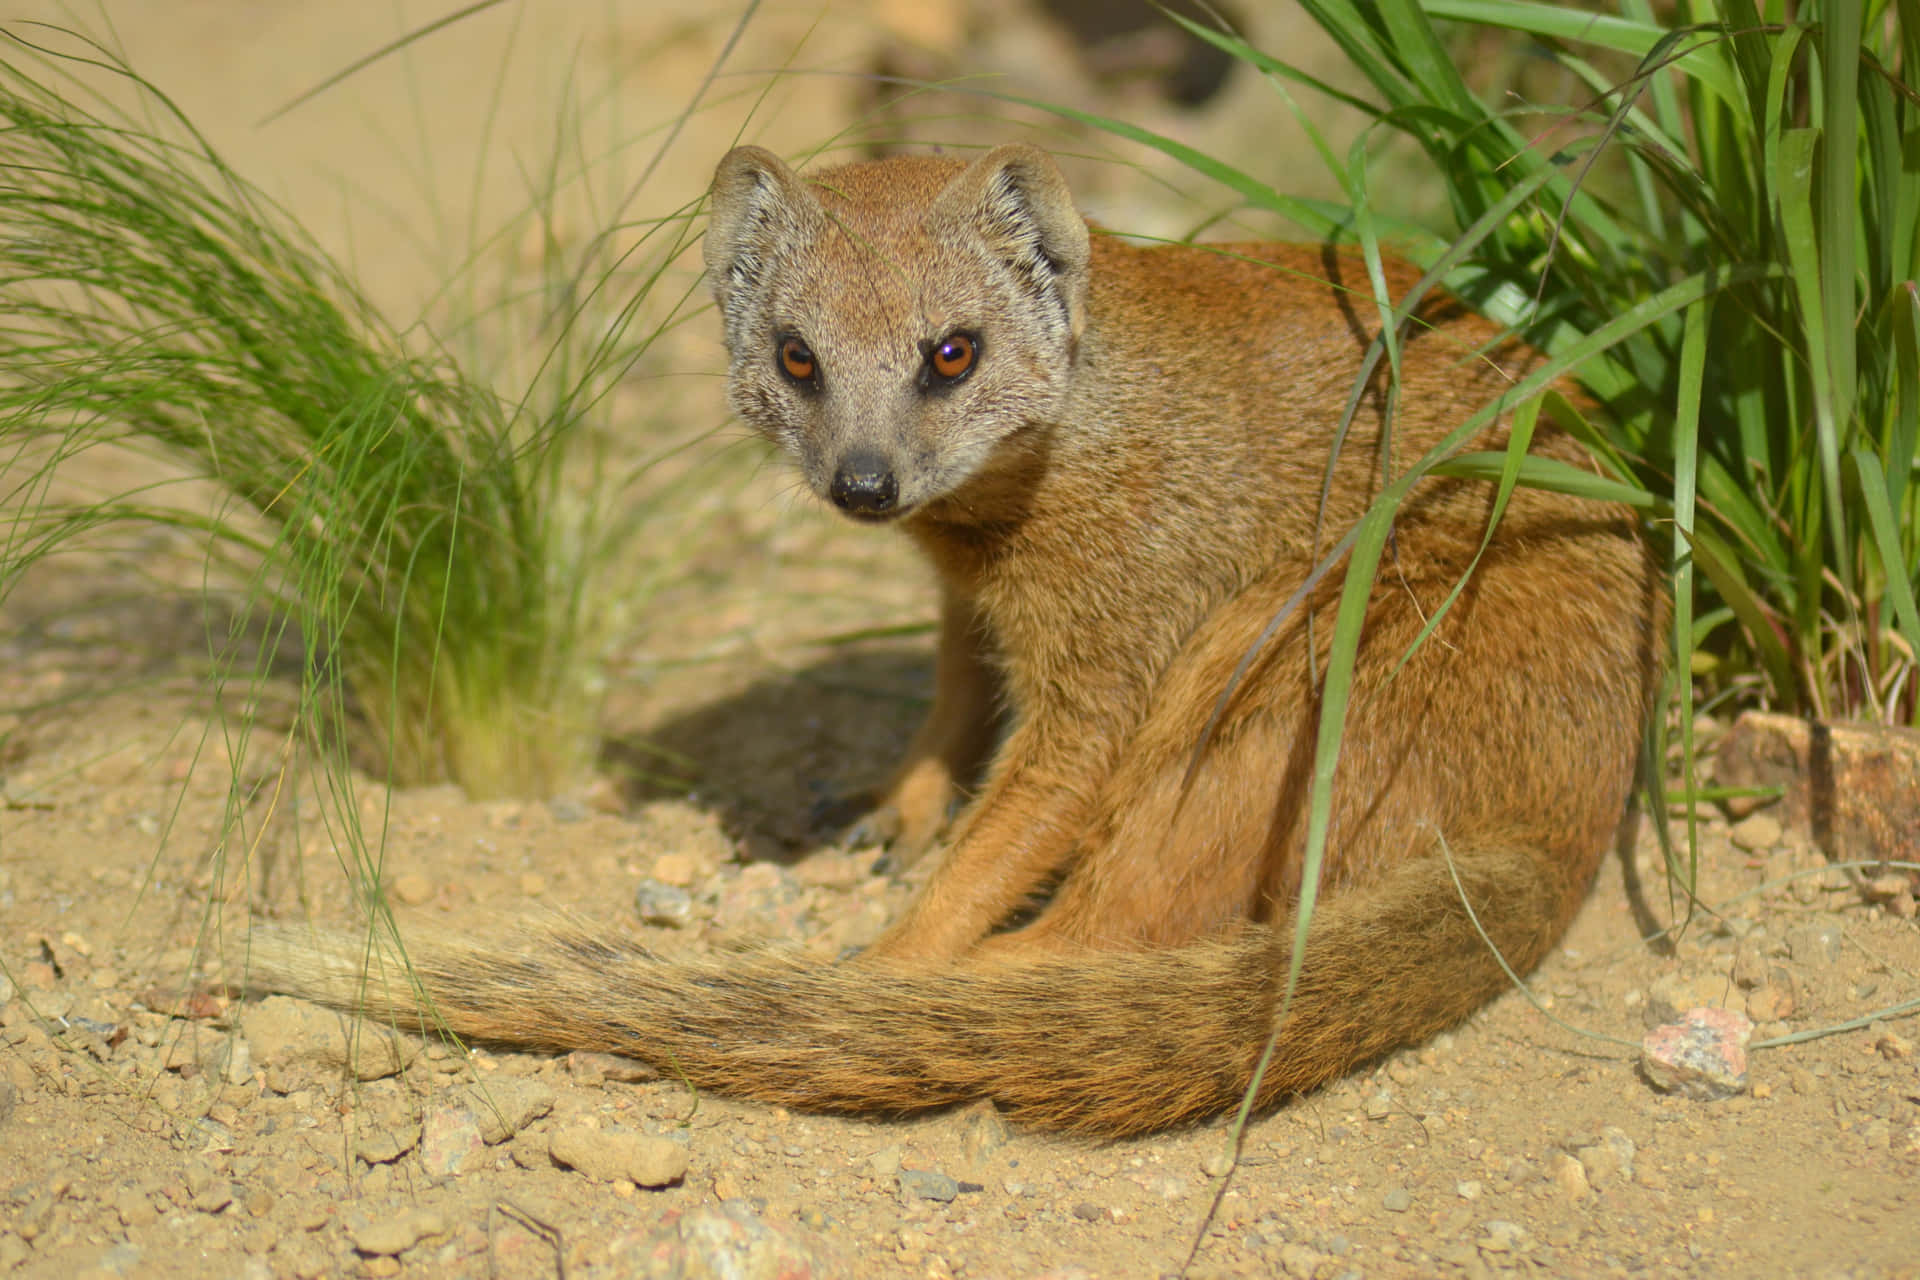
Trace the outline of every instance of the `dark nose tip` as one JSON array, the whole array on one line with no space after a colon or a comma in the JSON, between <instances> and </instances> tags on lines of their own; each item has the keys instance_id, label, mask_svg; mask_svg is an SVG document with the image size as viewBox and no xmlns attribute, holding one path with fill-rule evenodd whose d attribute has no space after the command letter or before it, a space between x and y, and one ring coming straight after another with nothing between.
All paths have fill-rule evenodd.
<instances>
[{"instance_id":1,"label":"dark nose tip","mask_svg":"<svg viewBox=\"0 0 1920 1280\"><path fill-rule=\"evenodd\" d=\"M887 514L895 508L898 497L898 485L895 475L885 459L876 454L859 453L850 455L841 462L832 479L829 495L833 503L842 510L853 515L874 516Z\"/></svg>"}]
</instances>

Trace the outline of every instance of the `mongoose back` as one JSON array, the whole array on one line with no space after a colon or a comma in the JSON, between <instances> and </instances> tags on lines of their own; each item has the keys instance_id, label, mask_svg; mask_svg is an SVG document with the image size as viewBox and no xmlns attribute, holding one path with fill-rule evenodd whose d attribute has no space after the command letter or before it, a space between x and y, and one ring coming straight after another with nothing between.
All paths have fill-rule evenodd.
<instances>
[{"instance_id":1,"label":"mongoose back","mask_svg":"<svg viewBox=\"0 0 1920 1280\"><path fill-rule=\"evenodd\" d=\"M902 157L800 174L758 147L728 153L714 178L704 255L728 350L730 402L745 421L787 453L812 491L858 521L895 526L926 553L942 595L935 704L899 769L870 799L901 860L938 845L938 862L902 918L859 959L826 965L777 948L719 959L677 959L567 925L496 943L409 944L409 959L445 1025L474 1039L637 1056L716 1091L820 1110L898 1114L988 1096L1031 1125L1116 1135L1175 1125L1237 1104L1281 1014L1337 572L1317 583L1233 683L1235 668L1389 477L1511 386L1535 354L1447 298L1425 304L1405 345L1395 410L1378 378L1338 451L1335 432L1378 319L1363 265L1337 251L1271 244L1140 248L1089 230L1049 157L1018 144L976 158ZM1403 505L1368 605L1338 769L1319 907L1261 1101L1278 1100L1457 1021L1504 987L1498 952L1520 972L1535 964L1568 924L1625 811L1662 645L1659 579L1626 511L1522 488L1487 541L1491 485L1430 478ZM353 950L282 931L257 941L256 983L333 1002L415 1015L411 986L364 981ZM1543 422L1532 452L1588 466L1579 447ZM1425 643L1407 653L1472 563L1472 576ZM1398 297L1416 273L1389 262L1387 283ZM1504 447L1500 424L1470 446Z\"/></svg>"}]
</instances>

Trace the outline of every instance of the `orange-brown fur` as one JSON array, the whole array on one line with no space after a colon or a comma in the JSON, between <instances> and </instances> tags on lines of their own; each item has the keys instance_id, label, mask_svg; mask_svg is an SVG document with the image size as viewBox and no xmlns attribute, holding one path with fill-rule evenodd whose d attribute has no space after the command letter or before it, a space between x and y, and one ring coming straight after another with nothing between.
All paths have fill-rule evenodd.
<instances>
[{"instance_id":1,"label":"orange-brown fur","mask_svg":"<svg viewBox=\"0 0 1920 1280\"><path fill-rule=\"evenodd\" d=\"M914 903L865 958L829 967L775 952L691 963L560 928L509 947L415 947L411 958L452 1028L475 1037L647 1057L712 1088L798 1106L893 1113L989 1095L1035 1124L1117 1134L1159 1127L1232 1106L1275 1024L1301 879L1310 769L1339 571L1306 593L1234 686L1232 672L1391 475L1509 387L1534 356L1450 300L1428 303L1409 333L1391 432L1382 433L1384 376L1371 388L1336 459L1332 436L1378 319L1363 267L1347 255L1284 245L1137 248L1087 231L1046 157L1014 146L975 161L903 157L800 177L751 147L721 162L707 254L732 358L730 394L746 421L785 447L810 485L864 518L898 524L933 564L943 603L935 708L879 800L906 856L937 841L953 798L985 772ZM1487 939L1517 971L1534 965L1567 925L1628 801L1641 720L1656 680L1662 605L1656 576L1624 510L1518 489L1462 594L1422 647L1407 651L1481 549L1492 499L1490 485L1431 479L1403 505L1369 600L1333 797L1322 897L1264 1101L1304 1088L1464 1017L1506 981ZM340 1001L361 999L354 968L284 937L262 943L272 984ZM978 337L978 367L929 389L929 346L958 331ZM797 335L819 372L810 382L780 374L778 343ZM1585 465L1579 446L1543 423L1532 452ZM1402 295L1417 273L1389 262L1388 290ZM1469 447L1503 447L1504 419Z\"/></svg>"}]
</instances>

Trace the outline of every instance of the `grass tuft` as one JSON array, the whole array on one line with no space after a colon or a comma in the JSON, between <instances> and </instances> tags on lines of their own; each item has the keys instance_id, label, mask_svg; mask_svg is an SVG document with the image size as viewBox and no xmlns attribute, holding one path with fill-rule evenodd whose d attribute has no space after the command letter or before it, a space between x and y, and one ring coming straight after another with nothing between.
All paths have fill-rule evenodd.
<instances>
[{"instance_id":1,"label":"grass tuft","mask_svg":"<svg viewBox=\"0 0 1920 1280\"><path fill-rule=\"evenodd\" d=\"M575 287L539 300L548 351L517 399L467 376L435 341L395 330L295 223L231 170L164 95L100 46L21 27L0 52L0 434L15 442L1 586L76 531L119 522L159 521L210 544L242 613L233 630L298 645L304 654L303 721L331 759L347 749L394 785L454 780L476 797L549 795L586 771L596 750L602 652L618 617L604 572L638 516L630 505L609 521L602 498L580 497L578 444L651 337L633 324L639 299L686 244L684 221L656 225L658 255L637 271L632 302L605 301L623 277L555 267ZM161 475L210 483L221 498L208 510L183 503L161 480L97 503L60 507L45 497L50 457L67 461L107 444L133 450Z\"/></svg>"}]
</instances>

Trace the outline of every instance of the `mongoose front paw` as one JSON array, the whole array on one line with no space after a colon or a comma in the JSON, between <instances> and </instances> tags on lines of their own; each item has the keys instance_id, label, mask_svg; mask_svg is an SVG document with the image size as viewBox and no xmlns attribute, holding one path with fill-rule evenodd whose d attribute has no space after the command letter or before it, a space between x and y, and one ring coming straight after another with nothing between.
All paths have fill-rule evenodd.
<instances>
[{"instance_id":1,"label":"mongoose front paw","mask_svg":"<svg viewBox=\"0 0 1920 1280\"><path fill-rule=\"evenodd\" d=\"M823 797L813 805L809 813L809 823L813 831L824 839L846 848L885 847L897 838L901 830L901 819L897 809L881 802L876 793L870 790L862 790L853 793Z\"/></svg>"},{"instance_id":2,"label":"mongoose front paw","mask_svg":"<svg viewBox=\"0 0 1920 1280\"><path fill-rule=\"evenodd\" d=\"M913 866L936 842L950 819L950 805L915 806L920 811L909 813L904 805L880 801L872 791L827 798L815 804L810 813L812 828L839 846L850 849L881 847L888 853L876 870L899 870Z\"/></svg>"}]
</instances>

